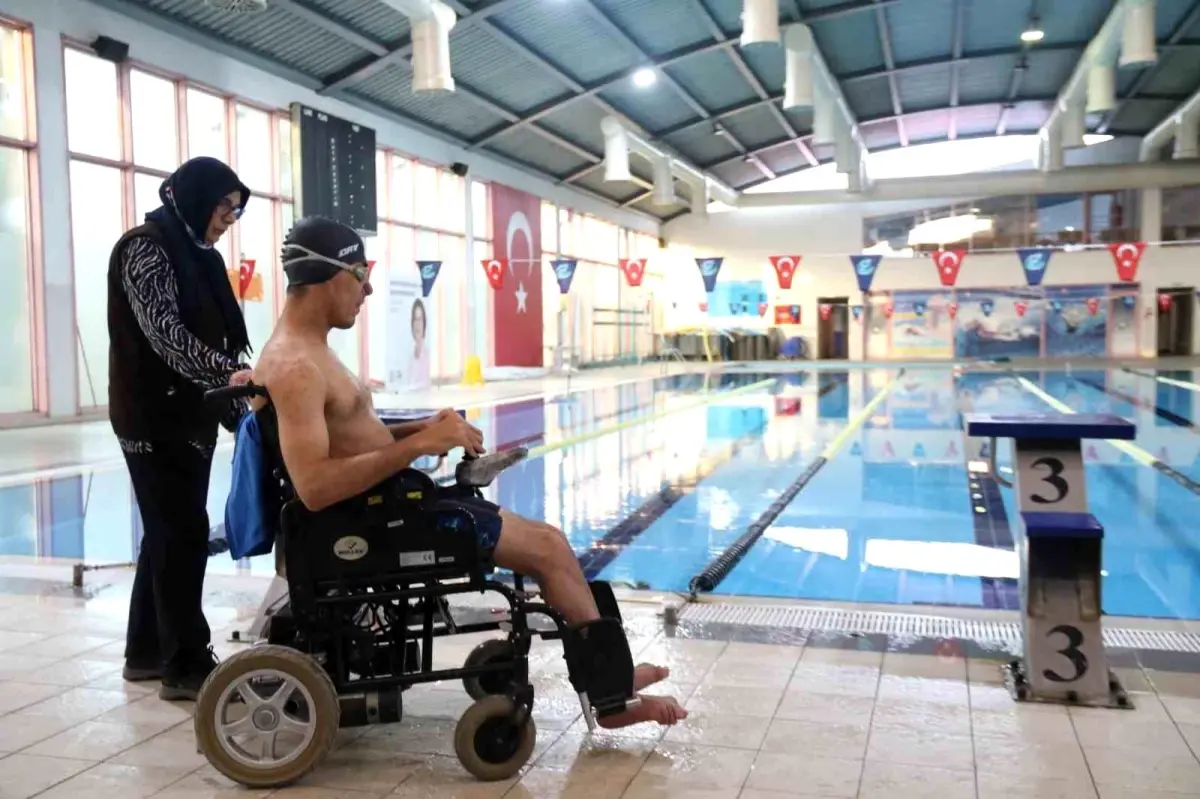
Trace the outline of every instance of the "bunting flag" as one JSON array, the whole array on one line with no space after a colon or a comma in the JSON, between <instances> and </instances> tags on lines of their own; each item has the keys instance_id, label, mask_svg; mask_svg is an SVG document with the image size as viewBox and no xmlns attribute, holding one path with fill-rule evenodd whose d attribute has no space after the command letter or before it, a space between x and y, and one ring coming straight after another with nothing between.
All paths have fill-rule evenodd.
<instances>
[{"instance_id":1,"label":"bunting flag","mask_svg":"<svg viewBox=\"0 0 1200 799\"><path fill-rule=\"evenodd\" d=\"M980 301L980 308L985 317L990 317L994 309L994 302L988 298L984 300Z\"/></svg>"},{"instance_id":2,"label":"bunting flag","mask_svg":"<svg viewBox=\"0 0 1200 799\"><path fill-rule=\"evenodd\" d=\"M697 258L696 262L704 283L705 291L710 294L714 291L717 278L723 262L723 258Z\"/></svg>"},{"instance_id":3,"label":"bunting flag","mask_svg":"<svg viewBox=\"0 0 1200 799\"><path fill-rule=\"evenodd\" d=\"M422 297L427 298L430 296L432 289L439 274L443 262L437 261L417 261L417 265L419 270L422 288Z\"/></svg>"},{"instance_id":4,"label":"bunting flag","mask_svg":"<svg viewBox=\"0 0 1200 799\"><path fill-rule=\"evenodd\" d=\"M954 287L959 272L968 251L961 250L941 250L934 254L934 259L941 284L946 287Z\"/></svg>"},{"instance_id":5,"label":"bunting flag","mask_svg":"<svg viewBox=\"0 0 1200 799\"><path fill-rule=\"evenodd\" d=\"M1054 250L1050 248L1018 248L1017 253L1026 277L1028 287L1037 286L1042 284L1052 254Z\"/></svg>"},{"instance_id":6,"label":"bunting flag","mask_svg":"<svg viewBox=\"0 0 1200 799\"><path fill-rule=\"evenodd\" d=\"M238 299L245 299L248 290L252 282L255 273L256 265L255 259L248 259L244 258L240 260L238 275Z\"/></svg>"},{"instance_id":7,"label":"bunting flag","mask_svg":"<svg viewBox=\"0 0 1200 799\"><path fill-rule=\"evenodd\" d=\"M621 269L630 287L639 287L642 283L646 266L646 259L621 259L619 262Z\"/></svg>"},{"instance_id":8,"label":"bunting flag","mask_svg":"<svg viewBox=\"0 0 1200 799\"><path fill-rule=\"evenodd\" d=\"M1168 293L1158 293L1158 305L1163 312L1167 312L1171 307L1173 300L1172 295Z\"/></svg>"},{"instance_id":9,"label":"bunting flag","mask_svg":"<svg viewBox=\"0 0 1200 799\"><path fill-rule=\"evenodd\" d=\"M1144 253L1146 246L1145 242L1121 243L1110 243L1108 247L1115 263L1119 280L1125 282L1135 282L1141 257Z\"/></svg>"},{"instance_id":10,"label":"bunting flag","mask_svg":"<svg viewBox=\"0 0 1200 799\"><path fill-rule=\"evenodd\" d=\"M949 316L952 320L956 318L957 313L958 309L958 302L951 302L947 304L947 311Z\"/></svg>"},{"instance_id":11,"label":"bunting flag","mask_svg":"<svg viewBox=\"0 0 1200 799\"><path fill-rule=\"evenodd\" d=\"M498 291L502 289L503 285L503 277L507 267L507 259L486 259L481 262L489 283L492 289Z\"/></svg>"},{"instance_id":12,"label":"bunting flag","mask_svg":"<svg viewBox=\"0 0 1200 799\"><path fill-rule=\"evenodd\" d=\"M916 301L912 306L914 314L919 318L923 318L926 311L926 303L922 301Z\"/></svg>"},{"instance_id":13,"label":"bunting flag","mask_svg":"<svg viewBox=\"0 0 1200 799\"><path fill-rule=\"evenodd\" d=\"M882 257L881 255L850 255L850 260L861 292L868 292Z\"/></svg>"},{"instance_id":14,"label":"bunting flag","mask_svg":"<svg viewBox=\"0 0 1200 799\"><path fill-rule=\"evenodd\" d=\"M703 313L707 313L709 307L707 302L703 301L698 303L699 310Z\"/></svg>"},{"instance_id":15,"label":"bunting flag","mask_svg":"<svg viewBox=\"0 0 1200 799\"><path fill-rule=\"evenodd\" d=\"M768 309L768 303L764 302L760 302L757 307L758 309L758 314L760 317L765 316Z\"/></svg>"},{"instance_id":16,"label":"bunting flag","mask_svg":"<svg viewBox=\"0 0 1200 799\"><path fill-rule=\"evenodd\" d=\"M1014 307L1018 317L1024 318L1028 308L1028 303L1024 301L1018 300L1014 302Z\"/></svg>"},{"instance_id":17,"label":"bunting flag","mask_svg":"<svg viewBox=\"0 0 1200 799\"><path fill-rule=\"evenodd\" d=\"M1122 297L1122 302L1125 308L1129 310L1133 310L1136 305L1136 297L1131 295L1127 295Z\"/></svg>"},{"instance_id":18,"label":"bunting flag","mask_svg":"<svg viewBox=\"0 0 1200 799\"><path fill-rule=\"evenodd\" d=\"M827 303L821 303L819 306L819 312L821 320L828 320L832 311L832 305Z\"/></svg>"},{"instance_id":19,"label":"bunting flag","mask_svg":"<svg viewBox=\"0 0 1200 799\"><path fill-rule=\"evenodd\" d=\"M851 308L852 315L854 320L858 322L861 318L863 313L863 305L852 305Z\"/></svg>"},{"instance_id":20,"label":"bunting flag","mask_svg":"<svg viewBox=\"0 0 1200 799\"><path fill-rule=\"evenodd\" d=\"M557 259L550 262L560 289L560 294L564 296L568 294L576 271L578 262L574 259Z\"/></svg>"},{"instance_id":21,"label":"bunting flag","mask_svg":"<svg viewBox=\"0 0 1200 799\"><path fill-rule=\"evenodd\" d=\"M889 319L892 317L894 309L892 303L888 302L883 307L883 312L885 317Z\"/></svg>"},{"instance_id":22,"label":"bunting flag","mask_svg":"<svg viewBox=\"0 0 1200 799\"><path fill-rule=\"evenodd\" d=\"M770 261L776 273L780 289L787 290L791 288L795 273L799 266L801 261L801 256L797 255L783 255L779 256L770 256Z\"/></svg>"},{"instance_id":23,"label":"bunting flag","mask_svg":"<svg viewBox=\"0 0 1200 799\"><path fill-rule=\"evenodd\" d=\"M1058 300L1051 300L1050 305L1052 312L1056 314L1060 314L1062 310L1062 303Z\"/></svg>"},{"instance_id":24,"label":"bunting flag","mask_svg":"<svg viewBox=\"0 0 1200 799\"><path fill-rule=\"evenodd\" d=\"M1099 299L1095 297L1090 297L1085 301L1090 315L1097 315L1099 308Z\"/></svg>"}]
</instances>

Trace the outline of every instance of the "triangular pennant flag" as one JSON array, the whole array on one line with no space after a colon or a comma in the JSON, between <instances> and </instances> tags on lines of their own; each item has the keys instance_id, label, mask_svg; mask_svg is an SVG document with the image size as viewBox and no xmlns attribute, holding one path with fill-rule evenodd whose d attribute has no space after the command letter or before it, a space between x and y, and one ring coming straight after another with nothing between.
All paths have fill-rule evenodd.
<instances>
[{"instance_id":1,"label":"triangular pennant flag","mask_svg":"<svg viewBox=\"0 0 1200 799\"><path fill-rule=\"evenodd\" d=\"M917 301L919 302L914 302L912 307L915 315L919 318L923 318L926 311L926 306L925 302Z\"/></svg>"},{"instance_id":2,"label":"triangular pennant flag","mask_svg":"<svg viewBox=\"0 0 1200 799\"><path fill-rule=\"evenodd\" d=\"M707 302L700 302L698 305L699 309L702 313L706 313L708 311L709 305Z\"/></svg>"},{"instance_id":3,"label":"triangular pennant flag","mask_svg":"<svg viewBox=\"0 0 1200 799\"><path fill-rule=\"evenodd\" d=\"M886 457L894 457L895 453L894 449L890 441L885 441L883 448L883 455Z\"/></svg>"},{"instance_id":4,"label":"triangular pennant flag","mask_svg":"<svg viewBox=\"0 0 1200 799\"><path fill-rule=\"evenodd\" d=\"M956 318L957 313L958 309L958 302L951 302L947 304L947 311L949 316L952 320Z\"/></svg>"},{"instance_id":5,"label":"triangular pennant flag","mask_svg":"<svg viewBox=\"0 0 1200 799\"><path fill-rule=\"evenodd\" d=\"M980 301L980 308L985 317L990 317L994 309L994 303L991 299Z\"/></svg>"},{"instance_id":6,"label":"triangular pennant flag","mask_svg":"<svg viewBox=\"0 0 1200 799\"><path fill-rule=\"evenodd\" d=\"M851 310L853 318L856 321L860 320L863 312L863 305L852 305Z\"/></svg>"},{"instance_id":7,"label":"triangular pennant flag","mask_svg":"<svg viewBox=\"0 0 1200 799\"><path fill-rule=\"evenodd\" d=\"M919 457L922 458L926 456L925 447L919 442L914 446L912 456L915 458Z\"/></svg>"},{"instance_id":8,"label":"triangular pennant flag","mask_svg":"<svg viewBox=\"0 0 1200 799\"><path fill-rule=\"evenodd\" d=\"M862 454L862 449L859 441L855 441L852 445L850 451L850 455L857 456Z\"/></svg>"},{"instance_id":9,"label":"triangular pennant flag","mask_svg":"<svg viewBox=\"0 0 1200 799\"><path fill-rule=\"evenodd\" d=\"M1136 297L1131 295L1127 295L1122 298L1122 303L1126 309L1131 310L1135 308L1136 302Z\"/></svg>"},{"instance_id":10,"label":"triangular pennant flag","mask_svg":"<svg viewBox=\"0 0 1200 799\"><path fill-rule=\"evenodd\" d=\"M419 270L422 288L422 297L427 298L430 296L432 289L439 274L443 262L437 261L416 261Z\"/></svg>"},{"instance_id":11,"label":"triangular pennant flag","mask_svg":"<svg viewBox=\"0 0 1200 799\"><path fill-rule=\"evenodd\" d=\"M850 255L850 260L861 292L868 292L882 257L881 255L874 254L870 255Z\"/></svg>"},{"instance_id":12,"label":"triangular pennant flag","mask_svg":"<svg viewBox=\"0 0 1200 799\"><path fill-rule=\"evenodd\" d=\"M1168 311L1171 307L1173 300L1172 294L1164 293L1158 293L1158 304L1161 310L1164 312Z\"/></svg>"},{"instance_id":13,"label":"triangular pennant flag","mask_svg":"<svg viewBox=\"0 0 1200 799\"><path fill-rule=\"evenodd\" d=\"M777 275L777 278L780 288L786 290L791 288L795 273L799 267L801 260L801 256L797 255L782 255L780 256L770 256L770 261Z\"/></svg>"},{"instance_id":14,"label":"triangular pennant flag","mask_svg":"<svg viewBox=\"0 0 1200 799\"><path fill-rule=\"evenodd\" d=\"M950 287L955 285L959 271L967 254L967 250L941 250L934 254L933 258L937 269L939 279L943 286Z\"/></svg>"},{"instance_id":15,"label":"triangular pennant flag","mask_svg":"<svg viewBox=\"0 0 1200 799\"><path fill-rule=\"evenodd\" d=\"M507 259L485 259L481 263L487 277L489 284L493 290L500 290L503 285L503 277L507 267Z\"/></svg>"},{"instance_id":16,"label":"triangular pennant flag","mask_svg":"<svg viewBox=\"0 0 1200 799\"><path fill-rule=\"evenodd\" d=\"M619 264L629 286L633 287L641 286L644 275L646 266L646 259L620 259Z\"/></svg>"},{"instance_id":17,"label":"triangular pennant flag","mask_svg":"<svg viewBox=\"0 0 1200 799\"><path fill-rule=\"evenodd\" d=\"M571 284L576 271L578 262L574 259L556 259L551 262L552 267L562 295L569 294Z\"/></svg>"},{"instance_id":18,"label":"triangular pennant flag","mask_svg":"<svg viewBox=\"0 0 1200 799\"><path fill-rule=\"evenodd\" d=\"M1026 277L1027 285L1032 286L1041 285L1048 267L1051 256L1054 250L1050 248L1018 248L1017 253Z\"/></svg>"},{"instance_id":19,"label":"triangular pennant flag","mask_svg":"<svg viewBox=\"0 0 1200 799\"><path fill-rule=\"evenodd\" d=\"M1146 247L1146 242L1136 242L1132 243L1124 242L1122 243L1112 243L1108 246L1115 263L1119 280L1126 282L1135 282L1139 264Z\"/></svg>"},{"instance_id":20,"label":"triangular pennant flag","mask_svg":"<svg viewBox=\"0 0 1200 799\"><path fill-rule=\"evenodd\" d=\"M1090 297L1086 299L1086 305L1090 315L1097 315L1099 308L1099 299L1095 297Z\"/></svg>"},{"instance_id":21,"label":"triangular pennant flag","mask_svg":"<svg viewBox=\"0 0 1200 799\"><path fill-rule=\"evenodd\" d=\"M821 303L819 306L819 315L822 320L828 320L832 311L832 305L827 303Z\"/></svg>"},{"instance_id":22,"label":"triangular pennant flag","mask_svg":"<svg viewBox=\"0 0 1200 799\"><path fill-rule=\"evenodd\" d=\"M758 316L765 316L769 305L765 302L760 302L757 307L758 307Z\"/></svg>"},{"instance_id":23,"label":"triangular pennant flag","mask_svg":"<svg viewBox=\"0 0 1200 799\"><path fill-rule=\"evenodd\" d=\"M1050 303L1052 311L1056 314L1061 313L1062 309L1062 304L1059 300L1054 300Z\"/></svg>"},{"instance_id":24,"label":"triangular pennant flag","mask_svg":"<svg viewBox=\"0 0 1200 799\"><path fill-rule=\"evenodd\" d=\"M1014 302L1014 307L1018 317L1024 317L1027 310L1028 306L1027 302L1019 300Z\"/></svg>"},{"instance_id":25,"label":"triangular pennant flag","mask_svg":"<svg viewBox=\"0 0 1200 799\"><path fill-rule=\"evenodd\" d=\"M990 458L991 450L989 441L985 441L981 444L980 451L980 458Z\"/></svg>"},{"instance_id":26,"label":"triangular pennant flag","mask_svg":"<svg viewBox=\"0 0 1200 799\"><path fill-rule=\"evenodd\" d=\"M1091 459L1097 459L1098 455L1094 444L1089 444L1085 452L1086 456Z\"/></svg>"},{"instance_id":27,"label":"triangular pennant flag","mask_svg":"<svg viewBox=\"0 0 1200 799\"><path fill-rule=\"evenodd\" d=\"M717 278L723 262L723 258L697 258L696 262L703 280L706 293L711 293L714 291Z\"/></svg>"},{"instance_id":28,"label":"triangular pennant flag","mask_svg":"<svg viewBox=\"0 0 1200 799\"><path fill-rule=\"evenodd\" d=\"M955 457L959 454L956 445L954 441L950 441L947 450L945 454L946 457Z\"/></svg>"},{"instance_id":29,"label":"triangular pennant flag","mask_svg":"<svg viewBox=\"0 0 1200 799\"><path fill-rule=\"evenodd\" d=\"M884 316L889 319L892 317L894 309L893 304L889 302L884 304L883 309Z\"/></svg>"}]
</instances>

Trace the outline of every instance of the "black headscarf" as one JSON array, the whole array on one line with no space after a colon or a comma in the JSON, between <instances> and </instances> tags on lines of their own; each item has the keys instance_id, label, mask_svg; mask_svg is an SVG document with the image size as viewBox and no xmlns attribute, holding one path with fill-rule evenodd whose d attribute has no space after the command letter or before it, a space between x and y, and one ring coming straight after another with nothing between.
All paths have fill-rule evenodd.
<instances>
[{"instance_id":1,"label":"black headscarf","mask_svg":"<svg viewBox=\"0 0 1200 799\"><path fill-rule=\"evenodd\" d=\"M216 300L223 315L231 357L251 351L243 315L227 276L226 266L219 252L204 239L213 213L223 198L237 190L241 196L240 208L244 208L252 194L229 166L214 158L198 157L183 164L160 185L159 196L163 205L146 215L146 221L156 225L167 247L176 271L180 307L185 314L196 309L200 301L198 292L207 289Z\"/></svg>"}]
</instances>

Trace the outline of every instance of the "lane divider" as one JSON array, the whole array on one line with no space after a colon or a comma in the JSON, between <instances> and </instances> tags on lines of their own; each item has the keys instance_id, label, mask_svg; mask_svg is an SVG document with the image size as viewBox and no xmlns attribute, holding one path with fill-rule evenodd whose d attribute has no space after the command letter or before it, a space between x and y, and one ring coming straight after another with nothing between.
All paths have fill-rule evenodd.
<instances>
[{"instance_id":1,"label":"lane divider","mask_svg":"<svg viewBox=\"0 0 1200 799\"><path fill-rule=\"evenodd\" d=\"M1192 430L1197 431L1197 426L1189 419L1162 407L1152 402L1142 400L1116 388L1108 387L1101 383L1091 379L1071 375L1070 379L1104 393L1122 402L1151 411L1157 416L1178 426Z\"/></svg>"},{"instance_id":2,"label":"lane divider","mask_svg":"<svg viewBox=\"0 0 1200 799\"><path fill-rule=\"evenodd\" d=\"M1126 367L1122 367L1122 370L1129 373L1143 378L1150 379L1169 385L1200 393L1200 385L1186 381L1161 376L1144 372Z\"/></svg>"},{"instance_id":3,"label":"lane divider","mask_svg":"<svg viewBox=\"0 0 1200 799\"><path fill-rule=\"evenodd\" d=\"M1106 440L1108 444L1127 454L1137 462L1154 469L1196 495L1200 495L1200 484L1169 466L1144 449L1128 441L1116 440ZM1077 412L1026 378L1018 375L1016 378L1023 388L1041 399L1055 409L1065 414L1076 414Z\"/></svg>"},{"instance_id":4,"label":"lane divider","mask_svg":"<svg viewBox=\"0 0 1200 799\"><path fill-rule=\"evenodd\" d=\"M752 547L824 465L834 458L852 434L864 423L891 392L906 370L902 368L850 421L823 451L731 545L689 581L690 599L694 599L701 592L712 592L747 554Z\"/></svg>"}]
</instances>

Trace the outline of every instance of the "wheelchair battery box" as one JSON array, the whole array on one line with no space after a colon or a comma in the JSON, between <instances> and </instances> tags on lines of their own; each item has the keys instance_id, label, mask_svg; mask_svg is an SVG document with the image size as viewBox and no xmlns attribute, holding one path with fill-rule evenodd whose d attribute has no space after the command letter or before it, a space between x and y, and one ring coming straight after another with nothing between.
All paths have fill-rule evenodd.
<instances>
[{"instance_id":1,"label":"wheelchair battery box","mask_svg":"<svg viewBox=\"0 0 1200 799\"><path fill-rule=\"evenodd\" d=\"M427 476L414 472L405 472L369 491L317 513L310 513L300 508L287 526L293 530L286 550L288 574L293 577L304 576L315 581L388 577L407 578L428 573L441 577L465 575L479 570L481 556L473 530L457 536L434 529L433 512L439 489Z\"/></svg>"}]
</instances>

